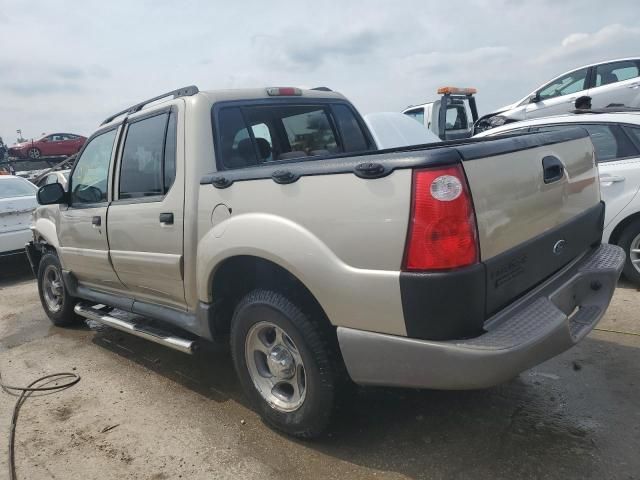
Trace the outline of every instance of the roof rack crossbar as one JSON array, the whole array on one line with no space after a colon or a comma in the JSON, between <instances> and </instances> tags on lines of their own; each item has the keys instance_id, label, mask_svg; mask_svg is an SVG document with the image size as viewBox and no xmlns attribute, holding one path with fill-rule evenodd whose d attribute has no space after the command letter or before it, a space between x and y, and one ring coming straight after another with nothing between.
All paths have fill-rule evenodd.
<instances>
[{"instance_id":1,"label":"roof rack crossbar","mask_svg":"<svg viewBox=\"0 0 640 480\"><path fill-rule=\"evenodd\" d=\"M121 115L130 114L140 111L144 106L167 97L173 96L174 99L180 97L196 95L199 91L198 87L194 85L188 86L173 90L141 102L108 117L101 124L101 126L109 123Z\"/></svg>"}]
</instances>

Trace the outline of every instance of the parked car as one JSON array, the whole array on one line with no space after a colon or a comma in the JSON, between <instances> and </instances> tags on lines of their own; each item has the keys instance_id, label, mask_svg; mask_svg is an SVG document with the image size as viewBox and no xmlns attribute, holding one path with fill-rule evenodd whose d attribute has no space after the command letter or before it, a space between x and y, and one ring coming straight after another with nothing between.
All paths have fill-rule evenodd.
<instances>
[{"instance_id":1,"label":"parked car","mask_svg":"<svg viewBox=\"0 0 640 480\"><path fill-rule=\"evenodd\" d=\"M514 121L568 113L575 109L575 101L582 96L591 97L591 105L593 109L603 108L613 104L623 105L629 107L640 107L640 58L626 58L583 66L562 74L530 93L520 100L482 117L476 122L475 133Z\"/></svg>"},{"instance_id":2,"label":"parked car","mask_svg":"<svg viewBox=\"0 0 640 480\"><path fill-rule=\"evenodd\" d=\"M201 341L228 342L242 389L267 423L294 436L311 437L323 432L346 383L442 389L474 389L498 384L578 343L595 326L607 308L624 263L624 252L617 246L601 245L603 213L592 144L584 129L509 138L377 150L363 119L342 95L329 91L276 88L200 92L196 87L186 87L138 104L108 118L83 147L70 175L68 193L57 183L41 186L28 255L36 273L42 306L54 325L70 325L84 317L190 354ZM139 316L161 321L151 325Z\"/></svg>"},{"instance_id":3,"label":"parked car","mask_svg":"<svg viewBox=\"0 0 640 480\"><path fill-rule=\"evenodd\" d=\"M543 132L554 132L571 127L580 126L588 131L595 148L595 153L599 169L601 194L606 206L604 225L603 241L621 246L627 254L624 272L625 277L640 286L640 196L638 192L640 188L640 113L626 113L593 113L573 114L542 118L513 123L481 133L475 137L487 137L518 133Z\"/></svg>"},{"instance_id":4,"label":"parked car","mask_svg":"<svg viewBox=\"0 0 640 480\"><path fill-rule=\"evenodd\" d=\"M63 156L68 156L77 153L82 147L87 139L83 136L74 134L62 133L56 133L44 136L37 140L32 140L14 145L9 148L8 152L10 157L37 159L44 157Z\"/></svg>"},{"instance_id":5,"label":"parked car","mask_svg":"<svg viewBox=\"0 0 640 480\"><path fill-rule=\"evenodd\" d=\"M19 177L11 176L0 176L0 257L18 254L24 254L24 248L26 243L33 239L30 228L32 212L37 208L36 194L37 188L30 182Z\"/></svg>"}]
</instances>

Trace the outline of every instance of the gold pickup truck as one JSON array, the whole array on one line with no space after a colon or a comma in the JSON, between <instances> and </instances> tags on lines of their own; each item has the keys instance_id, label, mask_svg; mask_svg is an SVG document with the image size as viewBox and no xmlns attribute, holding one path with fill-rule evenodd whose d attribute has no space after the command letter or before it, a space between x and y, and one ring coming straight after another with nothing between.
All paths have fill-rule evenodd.
<instances>
[{"instance_id":1,"label":"gold pickup truck","mask_svg":"<svg viewBox=\"0 0 640 480\"><path fill-rule=\"evenodd\" d=\"M576 344L594 327L608 306L625 258L619 247L601 244L603 211L592 143L583 129L476 140L471 139L379 151L361 116L342 95L323 89L275 88L209 91L186 87L141 103L109 117L86 142L70 174L67 191L59 183L41 186L27 251L37 277L43 307L53 323L62 327L87 318L190 354L203 342L228 342L243 389L268 424L301 438L319 435L329 422L336 400L348 383L442 389L476 389L498 384Z\"/></svg>"}]
</instances>

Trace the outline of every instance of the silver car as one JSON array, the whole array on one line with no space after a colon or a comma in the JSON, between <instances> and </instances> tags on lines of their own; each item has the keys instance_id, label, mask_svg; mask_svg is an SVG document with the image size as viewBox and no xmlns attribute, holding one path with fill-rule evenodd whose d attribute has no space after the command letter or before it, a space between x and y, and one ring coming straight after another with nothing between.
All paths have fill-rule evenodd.
<instances>
[{"instance_id":1,"label":"silver car","mask_svg":"<svg viewBox=\"0 0 640 480\"><path fill-rule=\"evenodd\" d=\"M640 107L640 58L625 58L581 67L562 74L533 91L517 102L503 107L479 119L476 125L476 134L480 131L514 121L563 114L574 110L576 100L583 95L591 98L591 108L602 108L615 104L619 106Z\"/></svg>"}]
</instances>

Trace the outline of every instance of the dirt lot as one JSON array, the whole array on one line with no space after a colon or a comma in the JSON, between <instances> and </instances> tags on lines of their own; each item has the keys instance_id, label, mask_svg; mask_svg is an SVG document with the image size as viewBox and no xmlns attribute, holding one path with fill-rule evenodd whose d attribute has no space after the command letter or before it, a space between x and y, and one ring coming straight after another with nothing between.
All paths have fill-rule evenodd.
<instances>
[{"instance_id":1,"label":"dirt lot","mask_svg":"<svg viewBox=\"0 0 640 480\"><path fill-rule=\"evenodd\" d=\"M42 312L35 283L24 260L0 262L0 369L9 384L25 384L46 373L74 370L83 377L77 386L58 394L31 398L22 409L17 434L17 464L20 479L92 479L331 478L368 479L468 478L479 479L550 478L640 479L640 296L636 289L624 284L617 290L613 304L599 328L577 347L500 387L467 393L363 388L347 408L341 412L328 436L315 442L297 442L269 430L245 404L227 354L208 352L192 357L107 329L95 331L85 327L69 330L52 327ZM14 398L0 392L0 478L6 478L6 437Z\"/></svg>"}]
</instances>

